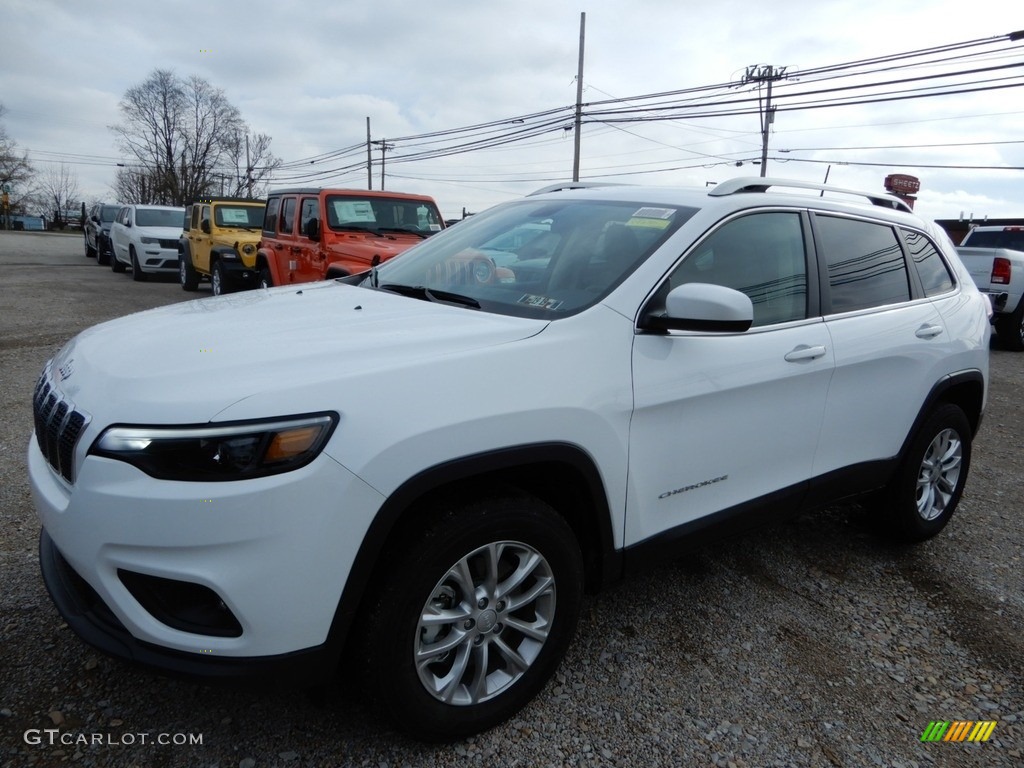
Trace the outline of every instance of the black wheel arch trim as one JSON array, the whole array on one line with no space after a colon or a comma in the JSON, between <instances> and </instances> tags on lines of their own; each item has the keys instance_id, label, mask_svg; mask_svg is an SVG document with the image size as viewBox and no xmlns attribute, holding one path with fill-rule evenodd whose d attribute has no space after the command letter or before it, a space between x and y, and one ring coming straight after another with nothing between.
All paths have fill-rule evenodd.
<instances>
[{"instance_id":1,"label":"black wheel arch trim","mask_svg":"<svg viewBox=\"0 0 1024 768\"><path fill-rule=\"evenodd\" d=\"M567 443L552 442L509 447L450 460L424 470L407 480L386 499L367 530L351 567L325 644L340 658L352 624L360 609L380 558L391 536L398 528L405 512L424 497L457 483L498 477L532 465L565 465L576 471L586 486L589 498L585 500L585 513L591 517L576 523L588 524L595 540L590 542L591 551L584 550L584 558L597 583L587 584L595 591L618 581L623 576L621 551L615 550L609 505L600 474L593 459L580 447ZM572 519L568 523L580 534Z\"/></svg>"}]
</instances>

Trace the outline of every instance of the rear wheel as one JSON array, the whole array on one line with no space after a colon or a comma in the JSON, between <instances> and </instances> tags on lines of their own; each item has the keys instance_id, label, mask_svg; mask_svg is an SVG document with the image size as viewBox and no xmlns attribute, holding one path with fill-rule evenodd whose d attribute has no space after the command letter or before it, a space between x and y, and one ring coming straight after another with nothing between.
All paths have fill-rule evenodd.
<instances>
[{"instance_id":1,"label":"rear wheel","mask_svg":"<svg viewBox=\"0 0 1024 768\"><path fill-rule=\"evenodd\" d=\"M134 246L130 246L130 256L132 271L132 277L135 282L145 282L147 279L147 275L141 269Z\"/></svg>"},{"instance_id":2,"label":"rear wheel","mask_svg":"<svg viewBox=\"0 0 1024 768\"><path fill-rule=\"evenodd\" d=\"M999 318L996 323L996 328L999 340L1006 348L1012 351L1024 351L1024 298L1022 298L1016 309L1010 314Z\"/></svg>"},{"instance_id":3,"label":"rear wheel","mask_svg":"<svg viewBox=\"0 0 1024 768\"><path fill-rule=\"evenodd\" d=\"M118 259L113 244L111 244L111 249L110 264L111 270L115 273L121 273L125 272L126 268L125 264Z\"/></svg>"},{"instance_id":4,"label":"rear wheel","mask_svg":"<svg viewBox=\"0 0 1024 768\"><path fill-rule=\"evenodd\" d=\"M580 608L583 583L582 556L573 532L556 511L534 497L513 493L464 503L437 505L399 544L386 553L376 576L376 591L359 625L361 652L356 664L364 671L367 690L383 715L408 734L425 741L449 741L482 731L509 718L533 698L552 675L573 636Z\"/></svg>"},{"instance_id":5,"label":"rear wheel","mask_svg":"<svg viewBox=\"0 0 1024 768\"><path fill-rule=\"evenodd\" d=\"M905 542L919 542L937 535L950 520L960 500L969 470L972 447L971 427L964 413L958 406L946 403L939 406L925 421L915 436L896 476L885 493L879 519L892 537Z\"/></svg>"},{"instance_id":6,"label":"rear wheel","mask_svg":"<svg viewBox=\"0 0 1024 768\"><path fill-rule=\"evenodd\" d=\"M183 290L191 292L197 290L199 282L199 277L190 260L183 254L179 254L179 280Z\"/></svg>"}]
</instances>

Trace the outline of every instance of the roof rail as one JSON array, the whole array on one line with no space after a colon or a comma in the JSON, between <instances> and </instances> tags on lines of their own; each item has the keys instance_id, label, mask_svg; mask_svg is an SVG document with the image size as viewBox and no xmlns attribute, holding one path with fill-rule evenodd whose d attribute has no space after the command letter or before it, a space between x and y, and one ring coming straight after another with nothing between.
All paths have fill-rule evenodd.
<instances>
[{"instance_id":1,"label":"roof rail","mask_svg":"<svg viewBox=\"0 0 1024 768\"><path fill-rule=\"evenodd\" d=\"M613 186L623 186L620 184L601 182L561 182L541 188L525 196L532 196L572 189L576 189L595 188Z\"/></svg>"},{"instance_id":2,"label":"roof rail","mask_svg":"<svg viewBox=\"0 0 1024 768\"><path fill-rule=\"evenodd\" d=\"M723 196L740 193L763 193L774 187L785 187L846 194L865 198L873 205L911 213L912 209L906 202L894 196L849 189L822 184L784 179L759 177L739 177L719 183L707 193L713 196Z\"/></svg>"}]
</instances>

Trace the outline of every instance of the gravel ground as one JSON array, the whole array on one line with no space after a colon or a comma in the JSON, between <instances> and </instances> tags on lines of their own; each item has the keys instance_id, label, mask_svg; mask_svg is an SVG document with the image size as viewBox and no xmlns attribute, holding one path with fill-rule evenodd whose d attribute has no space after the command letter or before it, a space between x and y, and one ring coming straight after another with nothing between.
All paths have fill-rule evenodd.
<instances>
[{"instance_id":1,"label":"gravel ground","mask_svg":"<svg viewBox=\"0 0 1024 768\"><path fill-rule=\"evenodd\" d=\"M704 549L699 554L640 576L586 602L577 637L555 680L513 722L457 744L427 747L400 737L366 716L357 698L335 690L319 695L227 690L168 680L101 656L79 641L60 619L40 581L36 551L38 526L28 491L24 453L31 430L30 394L41 366L70 335L100 320L187 298L172 281L136 284L84 258L80 236L0 233L0 409L0 766L333 766L721 766L731 768L770 766L1024 766L1024 524L1021 500L1024 356L993 348L989 405L960 512L940 537L912 549L893 548L873 537L858 506L835 507ZM919 736L933 720L995 720L998 724L987 743L923 743Z\"/></svg>"}]
</instances>

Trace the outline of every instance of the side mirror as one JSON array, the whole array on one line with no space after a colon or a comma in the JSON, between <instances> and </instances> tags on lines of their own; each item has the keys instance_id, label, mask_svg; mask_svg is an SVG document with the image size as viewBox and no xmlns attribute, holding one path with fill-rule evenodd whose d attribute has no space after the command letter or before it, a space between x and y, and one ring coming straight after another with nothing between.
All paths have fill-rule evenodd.
<instances>
[{"instance_id":1,"label":"side mirror","mask_svg":"<svg viewBox=\"0 0 1024 768\"><path fill-rule=\"evenodd\" d=\"M200 225L201 231L206 234L211 234L211 228L209 219L203 219Z\"/></svg>"},{"instance_id":2,"label":"side mirror","mask_svg":"<svg viewBox=\"0 0 1024 768\"><path fill-rule=\"evenodd\" d=\"M671 290L666 299L666 309L664 315L651 315L644 319L643 327L655 330L680 330L732 333L748 331L753 321L753 307L750 298L742 292L719 285L702 283L686 283Z\"/></svg>"},{"instance_id":3,"label":"side mirror","mask_svg":"<svg viewBox=\"0 0 1024 768\"><path fill-rule=\"evenodd\" d=\"M319 241L320 239L319 219L314 218L308 221L305 228L305 234L310 240Z\"/></svg>"}]
</instances>

